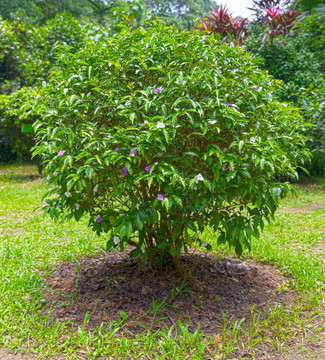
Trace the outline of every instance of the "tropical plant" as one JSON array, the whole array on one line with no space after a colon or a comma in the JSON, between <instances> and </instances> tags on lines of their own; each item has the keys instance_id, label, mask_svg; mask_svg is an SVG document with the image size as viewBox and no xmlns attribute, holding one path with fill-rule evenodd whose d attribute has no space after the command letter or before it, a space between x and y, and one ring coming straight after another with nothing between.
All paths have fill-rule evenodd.
<instances>
[{"instance_id":1,"label":"tropical plant","mask_svg":"<svg viewBox=\"0 0 325 360\"><path fill-rule=\"evenodd\" d=\"M212 7L212 15L206 17L202 19L202 25L195 27L205 32L219 34L218 36L223 42L228 41L233 41L240 45L243 43L247 35L248 24L249 24L248 20L240 17L232 18L232 16L230 15L226 6L222 6L215 5L215 8Z\"/></svg>"},{"instance_id":2,"label":"tropical plant","mask_svg":"<svg viewBox=\"0 0 325 360\"><path fill-rule=\"evenodd\" d=\"M179 254L195 241L208 249L211 245L201 242L199 233L209 227L218 233L218 244L227 243L240 255L245 247L250 247L250 238L258 235L264 224L264 219L271 220L279 201L290 189L290 184L280 182L281 175L295 180L297 164L308 158L308 152L304 147L300 118L296 109L278 102L273 95L276 85L268 75L256 67L252 56L239 47L219 43L211 36L203 36L198 32L180 32L161 23L155 23L146 29L140 28L132 32L125 30L104 43L88 43L81 52L74 54L63 48L58 66L38 104L39 120L34 124L38 139L33 155L40 155L46 170L49 189L45 212L56 219L79 219L84 215L89 214L89 225L97 234L108 233L107 248L133 246L130 256L141 256L160 268L170 260L180 272L184 272Z\"/></svg>"},{"instance_id":3,"label":"tropical plant","mask_svg":"<svg viewBox=\"0 0 325 360\"><path fill-rule=\"evenodd\" d=\"M288 0L280 1L282 0L253 0L257 17L260 18L263 24L266 24L266 28L265 32L261 34L262 36L262 47L267 43L273 44L275 37L279 43L280 42L280 38L285 39L292 30L292 29L301 18L304 14L296 9L298 2L294 3Z\"/></svg>"}]
</instances>

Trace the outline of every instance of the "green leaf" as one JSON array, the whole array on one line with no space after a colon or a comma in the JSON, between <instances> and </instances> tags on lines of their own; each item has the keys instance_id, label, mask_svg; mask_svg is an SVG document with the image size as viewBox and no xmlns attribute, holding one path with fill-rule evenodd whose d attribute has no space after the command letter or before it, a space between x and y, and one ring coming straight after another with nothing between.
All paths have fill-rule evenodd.
<instances>
[{"instance_id":1,"label":"green leaf","mask_svg":"<svg viewBox=\"0 0 325 360\"><path fill-rule=\"evenodd\" d=\"M179 225L175 227L172 233L172 239L173 241L177 239L180 234L181 234L182 224L179 224Z\"/></svg>"},{"instance_id":2,"label":"green leaf","mask_svg":"<svg viewBox=\"0 0 325 360\"><path fill-rule=\"evenodd\" d=\"M175 256L177 253L174 247L175 246L170 245L169 250L170 254L173 256Z\"/></svg>"},{"instance_id":3,"label":"green leaf","mask_svg":"<svg viewBox=\"0 0 325 360\"><path fill-rule=\"evenodd\" d=\"M143 223L139 215L138 213L134 220L135 225L136 225L139 230L142 230L143 226Z\"/></svg>"}]
</instances>

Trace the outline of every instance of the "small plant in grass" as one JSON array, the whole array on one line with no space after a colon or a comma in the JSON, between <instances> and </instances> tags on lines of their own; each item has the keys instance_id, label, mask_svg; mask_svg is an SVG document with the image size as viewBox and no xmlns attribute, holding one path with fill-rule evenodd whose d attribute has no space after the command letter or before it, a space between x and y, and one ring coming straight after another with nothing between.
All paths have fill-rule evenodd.
<instances>
[{"instance_id":1,"label":"small plant in grass","mask_svg":"<svg viewBox=\"0 0 325 360\"><path fill-rule=\"evenodd\" d=\"M180 259L180 252L195 241L209 249L210 244L202 243L198 234L208 226L218 233L218 244L229 243L239 256L245 247L250 248L250 237L259 235L265 219L270 220L278 205L278 200L290 190L290 186L279 181L281 175L295 180L297 164L308 158L297 110L277 101L273 95L276 84L267 74L256 67L253 57L238 47L218 43L213 36L203 36L198 32L180 32L161 23L155 23L146 29L126 30L104 43L90 42L80 53L72 54L62 50L58 68L52 75L51 82L40 99L38 107L43 119L36 122L37 144L33 153L41 155L50 187L45 212L57 219L64 213L63 219L80 218L88 213L90 227L99 234L108 233L107 249L133 245L130 257L141 256L157 267L162 267L171 261L180 272L184 272Z\"/></svg>"}]
</instances>

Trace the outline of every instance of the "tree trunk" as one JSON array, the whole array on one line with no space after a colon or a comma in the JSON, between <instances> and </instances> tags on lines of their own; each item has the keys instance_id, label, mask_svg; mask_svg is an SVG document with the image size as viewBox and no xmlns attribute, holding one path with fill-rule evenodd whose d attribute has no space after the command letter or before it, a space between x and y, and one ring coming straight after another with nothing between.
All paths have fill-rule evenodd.
<instances>
[{"instance_id":1,"label":"tree trunk","mask_svg":"<svg viewBox=\"0 0 325 360\"><path fill-rule=\"evenodd\" d=\"M185 275L186 273L185 269L182 262L181 261L180 256L178 255L174 256L172 256L172 261L175 268L180 275Z\"/></svg>"}]
</instances>

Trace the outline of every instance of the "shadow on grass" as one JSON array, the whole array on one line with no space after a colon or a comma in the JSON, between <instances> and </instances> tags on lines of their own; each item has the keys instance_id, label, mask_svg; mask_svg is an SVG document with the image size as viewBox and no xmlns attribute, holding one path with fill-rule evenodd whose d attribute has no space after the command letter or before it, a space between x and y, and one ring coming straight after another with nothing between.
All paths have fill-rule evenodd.
<instances>
[{"instance_id":1,"label":"shadow on grass","mask_svg":"<svg viewBox=\"0 0 325 360\"><path fill-rule=\"evenodd\" d=\"M4 183L13 183L22 184L26 183L40 179L42 179L42 177L39 173L37 166L32 166L10 165L0 165L0 181Z\"/></svg>"}]
</instances>

